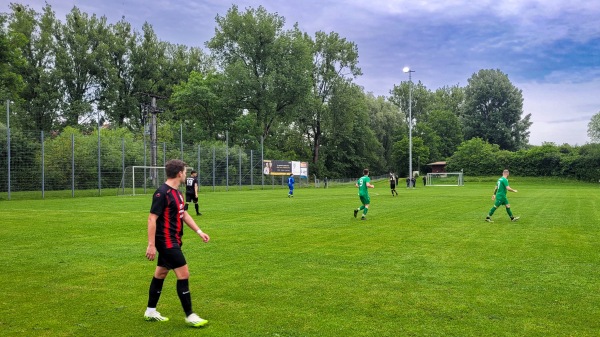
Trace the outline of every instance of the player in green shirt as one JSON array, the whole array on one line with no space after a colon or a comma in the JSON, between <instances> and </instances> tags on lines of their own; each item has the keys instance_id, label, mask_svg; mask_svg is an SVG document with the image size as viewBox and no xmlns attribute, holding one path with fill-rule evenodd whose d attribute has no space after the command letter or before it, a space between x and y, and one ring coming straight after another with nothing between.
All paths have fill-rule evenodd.
<instances>
[{"instance_id":1,"label":"player in green shirt","mask_svg":"<svg viewBox=\"0 0 600 337\"><path fill-rule=\"evenodd\" d=\"M368 188L375 188L370 182L369 173L369 169L364 169L363 172L364 176L358 179L355 186L359 188L358 194L362 205L358 208L354 210L354 217L356 218L359 211L363 211L362 215L361 220L366 220L366 215L368 211L370 203L370 199L368 191Z\"/></svg>"},{"instance_id":2,"label":"player in green shirt","mask_svg":"<svg viewBox=\"0 0 600 337\"><path fill-rule=\"evenodd\" d=\"M514 217L510 208L510 204L506 196L507 191L518 192L516 189L512 189L509 185L508 178L509 174L509 170L503 170L503 175L500 179L499 177L496 187L492 196L492 200L495 200L494 206L490 210L485 220L488 222L492 222L491 217L499 206L504 205L507 213L510 217L511 221L517 221L520 217Z\"/></svg>"}]
</instances>

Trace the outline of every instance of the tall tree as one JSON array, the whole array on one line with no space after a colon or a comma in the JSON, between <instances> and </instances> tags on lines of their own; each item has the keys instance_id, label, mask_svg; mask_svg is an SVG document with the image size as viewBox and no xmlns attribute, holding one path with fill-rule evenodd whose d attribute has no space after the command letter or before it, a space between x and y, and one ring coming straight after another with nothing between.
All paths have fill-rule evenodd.
<instances>
[{"instance_id":1,"label":"tall tree","mask_svg":"<svg viewBox=\"0 0 600 337\"><path fill-rule=\"evenodd\" d=\"M310 46L296 25L290 30L284 31L285 19L277 14L270 14L262 6L257 9L249 9L241 13L235 5L230 8L225 16L216 16L215 36L206 44L214 54L224 72L226 82L225 89L232 108L247 111L255 115L263 137L267 137L273 124L288 120L295 105L305 98L310 88L311 54Z\"/></svg>"},{"instance_id":2,"label":"tall tree","mask_svg":"<svg viewBox=\"0 0 600 337\"><path fill-rule=\"evenodd\" d=\"M101 94L100 109L104 110L108 119L119 127L126 126L126 121L131 121L139 107L138 103L139 97L135 95L134 88L134 79L132 59L132 51L135 46L137 37L137 33L132 30L131 25L122 18L118 23L109 25L107 34L108 56L109 56L105 71L106 76L102 77Z\"/></svg>"},{"instance_id":3,"label":"tall tree","mask_svg":"<svg viewBox=\"0 0 600 337\"><path fill-rule=\"evenodd\" d=\"M324 121L323 156L326 171L321 171L322 176L328 172L331 177L358 177L364 168L369 168L373 175L381 174L387 169L383 157L383 148L371 127L370 118L364 93L360 87L353 83L343 82L334 87L328 106L329 111Z\"/></svg>"},{"instance_id":4,"label":"tall tree","mask_svg":"<svg viewBox=\"0 0 600 337\"><path fill-rule=\"evenodd\" d=\"M501 149L517 150L527 145L528 141L531 113L522 118L523 112L523 100L522 91L514 86L510 81L507 75L498 70L481 70L470 78L465 89L465 102L462 116L463 120L465 139L470 139L477 136L488 142L499 145Z\"/></svg>"},{"instance_id":5,"label":"tall tree","mask_svg":"<svg viewBox=\"0 0 600 337\"><path fill-rule=\"evenodd\" d=\"M370 125L376 136L383 148L383 152L384 160L389 169L393 169L392 156L393 144L397 141L400 136L408 132L408 127L404 120L404 116L400 113L399 108L383 96L376 97L369 92L365 97L369 116L370 116Z\"/></svg>"},{"instance_id":6,"label":"tall tree","mask_svg":"<svg viewBox=\"0 0 600 337\"><path fill-rule=\"evenodd\" d=\"M390 92L389 100L400 108L401 113L404 115L406 123L408 124L409 118L409 113L412 115L413 122L413 126L418 122L426 120L429 110L429 106L431 102L431 94L430 90L420 82L412 83L412 95L410 92L411 86L411 82L403 82L399 85L394 85L394 88ZM409 110L409 101L412 109Z\"/></svg>"},{"instance_id":7,"label":"tall tree","mask_svg":"<svg viewBox=\"0 0 600 337\"><path fill-rule=\"evenodd\" d=\"M592 143L600 143L600 112L599 112L592 116L592 117L589 123L588 124L588 131L587 133Z\"/></svg>"},{"instance_id":8,"label":"tall tree","mask_svg":"<svg viewBox=\"0 0 600 337\"><path fill-rule=\"evenodd\" d=\"M53 48L54 40L53 35L56 31L57 21L49 5L45 6L41 15L29 7L16 4L11 4L12 12L9 27L13 34L21 37L26 43L19 49L25 62L19 71L26 85L20 93L20 99L16 101L20 108L16 120L22 129L49 131L55 127L59 103L61 96L58 89L58 79L53 66L55 61Z\"/></svg>"},{"instance_id":9,"label":"tall tree","mask_svg":"<svg viewBox=\"0 0 600 337\"><path fill-rule=\"evenodd\" d=\"M204 75L196 71L192 71L187 81L175 86L171 101L175 107L177 115L182 119L186 119L186 124L195 129L198 135L197 140L222 140L225 130L229 130L230 127L241 114L240 110L227 109L222 99L222 88L223 76L215 72Z\"/></svg>"},{"instance_id":10,"label":"tall tree","mask_svg":"<svg viewBox=\"0 0 600 337\"><path fill-rule=\"evenodd\" d=\"M6 28L6 24L7 18L5 14L0 14L0 95L4 98L16 98L18 93L22 90L24 82L21 74L25 61L20 52L27 42L26 38L21 34L15 34L14 31ZM17 11L21 11L20 5Z\"/></svg>"},{"instance_id":11,"label":"tall tree","mask_svg":"<svg viewBox=\"0 0 600 337\"><path fill-rule=\"evenodd\" d=\"M55 46L56 50L55 66L61 79L61 85L64 95L63 116L66 125L74 126L86 120L79 120L86 117L94 120L95 115L94 110L99 102L101 83L108 67L108 48L106 39L108 34L108 30L105 16L98 18L95 14L90 17L87 13L81 12L79 8L75 7L67 15L65 24L59 24L59 28L55 34L56 42Z\"/></svg>"},{"instance_id":12,"label":"tall tree","mask_svg":"<svg viewBox=\"0 0 600 337\"><path fill-rule=\"evenodd\" d=\"M332 89L335 84L342 81L350 81L358 76L362 74L358 64L358 50L356 44L340 37L338 33L332 32L328 34L320 31L315 34L315 38L312 42L313 63L312 80L312 90L309 97L312 104L306 105L306 109L300 113L300 123L306 127L306 132L307 136L310 140L312 151L312 162L317 163L319 159L319 152L323 130L322 129L323 114L328 111L327 104L331 97L332 93Z\"/></svg>"}]
</instances>

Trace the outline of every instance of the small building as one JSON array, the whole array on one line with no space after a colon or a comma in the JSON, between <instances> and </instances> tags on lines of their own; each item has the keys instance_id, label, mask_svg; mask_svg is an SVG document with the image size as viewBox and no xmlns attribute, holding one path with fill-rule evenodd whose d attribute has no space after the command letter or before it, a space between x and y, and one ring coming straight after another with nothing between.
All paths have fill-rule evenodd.
<instances>
[{"instance_id":1,"label":"small building","mask_svg":"<svg viewBox=\"0 0 600 337\"><path fill-rule=\"evenodd\" d=\"M439 162L434 162L426 165L431 167L431 173L445 173L446 171L446 164L448 164L444 161L437 161Z\"/></svg>"}]
</instances>

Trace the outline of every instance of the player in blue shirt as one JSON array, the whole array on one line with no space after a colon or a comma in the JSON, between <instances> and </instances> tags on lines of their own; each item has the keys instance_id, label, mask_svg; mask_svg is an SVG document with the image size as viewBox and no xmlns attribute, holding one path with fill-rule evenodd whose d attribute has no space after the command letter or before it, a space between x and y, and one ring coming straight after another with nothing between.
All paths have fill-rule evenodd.
<instances>
[{"instance_id":1,"label":"player in blue shirt","mask_svg":"<svg viewBox=\"0 0 600 337\"><path fill-rule=\"evenodd\" d=\"M288 185L289 189L288 198L293 197L294 185L295 181L293 175L293 173L290 173L290 175L288 179Z\"/></svg>"}]
</instances>

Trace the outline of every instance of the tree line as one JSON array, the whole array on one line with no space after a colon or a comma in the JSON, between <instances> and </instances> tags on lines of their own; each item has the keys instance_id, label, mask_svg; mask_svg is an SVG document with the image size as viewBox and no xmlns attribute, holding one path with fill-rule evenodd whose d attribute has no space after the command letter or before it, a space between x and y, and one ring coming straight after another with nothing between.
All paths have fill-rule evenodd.
<instances>
[{"instance_id":1,"label":"tree line","mask_svg":"<svg viewBox=\"0 0 600 337\"><path fill-rule=\"evenodd\" d=\"M59 20L48 3L40 12L26 5L11 3L8 12L0 15L0 97L12 100L11 128L43 131L52 135L71 127L89 134L99 124L115 130L123 129L135 138L143 137L146 121L140 105L149 103L149 95L157 95L159 108L165 111L159 115L159 140L168 142L176 138L181 126L186 144L222 141L244 148L258 149L263 141L267 158L309 161L311 174L334 177L354 177L366 166L376 175L391 170L403 175L408 175L408 127L413 126L413 166L446 159L451 163L456 151L467 142L476 138L510 153L528 150L530 115L524 115L522 92L511 83L507 75L498 69L483 69L472 75L465 87L453 85L431 90L422 83L401 82L390 89L389 96L376 96L355 83L361 72L357 45L335 32L316 32L313 37L301 30L298 23L287 29L284 17L260 7L241 10L234 5L223 15L217 15L215 34L205 45L206 49L161 41L147 21L138 32L124 18L115 23L73 7L64 20ZM409 103L412 117L409 121Z\"/></svg>"}]
</instances>

